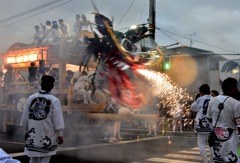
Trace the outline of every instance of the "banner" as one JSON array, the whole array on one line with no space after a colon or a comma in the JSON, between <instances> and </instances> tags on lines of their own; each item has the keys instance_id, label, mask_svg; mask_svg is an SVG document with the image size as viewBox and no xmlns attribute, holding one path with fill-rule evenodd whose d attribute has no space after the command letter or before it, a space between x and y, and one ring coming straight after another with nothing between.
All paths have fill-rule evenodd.
<instances>
[{"instance_id":1,"label":"banner","mask_svg":"<svg viewBox=\"0 0 240 163\"><path fill-rule=\"evenodd\" d=\"M240 90L240 60L238 59L234 60L227 60L219 61L219 91L221 95L223 92L221 86L223 81L226 79L232 77L230 78L234 78L238 81L237 85L238 83L238 90Z\"/></svg>"}]
</instances>

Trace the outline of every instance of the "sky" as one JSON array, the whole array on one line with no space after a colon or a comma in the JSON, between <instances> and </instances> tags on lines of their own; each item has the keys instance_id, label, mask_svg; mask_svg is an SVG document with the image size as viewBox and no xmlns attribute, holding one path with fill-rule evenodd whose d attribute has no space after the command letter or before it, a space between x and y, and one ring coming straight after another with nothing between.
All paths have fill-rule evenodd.
<instances>
[{"instance_id":1,"label":"sky","mask_svg":"<svg viewBox=\"0 0 240 163\"><path fill-rule=\"evenodd\" d=\"M240 53L239 39L240 29L240 9L239 11L240 1L231 0L227 1L223 0L203 0L199 1L195 0L156 0L156 26L161 29L168 31L166 34L156 30L156 42L161 46L165 46L179 42L183 45L190 46L190 39L189 41L190 34L196 33L196 35L192 35L193 43L193 47L212 51L221 54L227 54ZM73 25L75 21L75 15L84 13L90 20L94 22L94 15L91 14L94 10L90 0L73 0L66 4L55 8L48 11L44 11L61 4L70 1L68 0L62 0L50 6L34 12L25 16L4 23L0 23L0 52L5 52L12 44L17 42L30 44L33 40L34 30L34 25L39 25L39 21L44 23L48 20L52 21L62 19L70 26L70 32L73 36ZM118 29L127 28L136 24L146 23L149 15L149 0L95 0L95 1L100 13L110 18L114 17L114 29ZM0 0L0 21L2 20L55 0ZM134 2L124 18L123 17L126 12L133 1ZM123 18L122 22L119 25L119 21ZM123 29L122 32L126 32L127 29ZM36 16L33 15L43 12ZM34 17L25 19L30 16ZM203 45L208 44L214 46ZM18 24L14 22L19 21ZM16 24L9 25L9 24L14 23ZM178 35L184 36L182 37L176 35ZM221 49L226 49L226 51Z\"/></svg>"}]
</instances>

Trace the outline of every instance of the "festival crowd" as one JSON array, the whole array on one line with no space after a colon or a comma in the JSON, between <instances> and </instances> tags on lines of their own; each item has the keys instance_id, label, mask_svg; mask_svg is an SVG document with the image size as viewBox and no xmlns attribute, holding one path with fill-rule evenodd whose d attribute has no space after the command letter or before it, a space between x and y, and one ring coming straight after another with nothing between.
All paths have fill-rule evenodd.
<instances>
[{"instance_id":1,"label":"festival crowd","mask_svg":"<svg viewBox=\"0 0 240 163\"><path fill-rule=\"evenodd\" d=\"M59 41L70 36L69 24L65 23L63 19L59 19L59 26L57 22L58 21L46 21L45 25L41 23L40 22L40 26L38 25L37 25L34 27L35 31L34 37L33 35L34 40L30 45L40 44L44 44L54 42ZM90 26L91 30L92 31L93 31L91 22L88 20L85 14L82 14L82 20L79 14L78 13L75 17L76 21L73 26L73 31L75 34L75 36L78 32L83 30L88 31ZM84 41L83 37L82 40L83 41Z\"/></svg>"}]
</instances>

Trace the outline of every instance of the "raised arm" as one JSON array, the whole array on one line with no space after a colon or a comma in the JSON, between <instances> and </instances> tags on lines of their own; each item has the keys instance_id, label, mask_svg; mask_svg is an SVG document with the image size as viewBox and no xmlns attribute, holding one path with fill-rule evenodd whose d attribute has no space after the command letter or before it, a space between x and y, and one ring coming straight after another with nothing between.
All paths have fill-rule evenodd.
<instances>
[{"instance_id":1,"label":"raised arm","mask_svg":"<svg viewBox=\"0 0 240 163\"><path fill-rule=\"evenodd\" d=\"M195 112L197 112L199 109L200 108L198 104L199 102L199 100L198 100L194 102L193 102L191 106L191 110Z\"/></svg>"}]
</instances>

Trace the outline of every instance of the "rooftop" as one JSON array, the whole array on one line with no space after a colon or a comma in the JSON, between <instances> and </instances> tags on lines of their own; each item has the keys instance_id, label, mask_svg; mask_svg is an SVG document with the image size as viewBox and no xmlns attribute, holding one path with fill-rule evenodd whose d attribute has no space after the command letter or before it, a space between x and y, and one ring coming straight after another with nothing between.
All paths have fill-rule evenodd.
<instances>
[{"instance_id":1,"label":"rooftop","mask_svg":"<svg viewBox=\"0 0 240 163\"><path fill-rule=\"evenodd\" d=\"M176 47L162 50L165 55L189 55L193 56L204 55L212 55L216 54L212 52L212 51L200 49L192 47L186 46L179 46L181 47Z\"/></svg>"}]
</instances>

